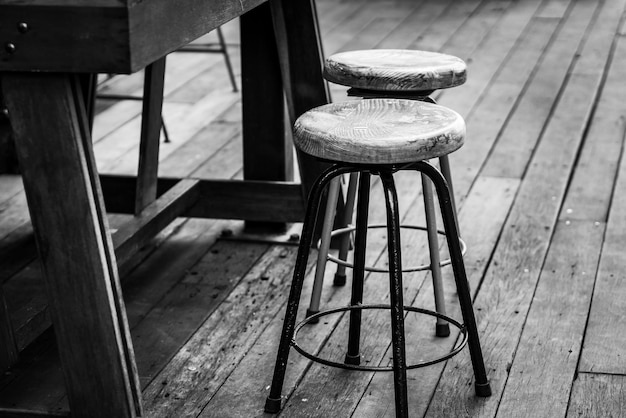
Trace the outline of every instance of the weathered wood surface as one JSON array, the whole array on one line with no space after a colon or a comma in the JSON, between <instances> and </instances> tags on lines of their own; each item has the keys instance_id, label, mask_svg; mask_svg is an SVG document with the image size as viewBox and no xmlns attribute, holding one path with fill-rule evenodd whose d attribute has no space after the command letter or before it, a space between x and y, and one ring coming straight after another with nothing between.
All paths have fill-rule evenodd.
<instances>
[{"instance_id":1,"label":"weathered wood surface","mask_svg":"<svg viewBox=\"0 0 626 418\"><path fill-rule=\"evenodd\" d=\"M428 91L453 87L463 84L466 79L466 64L458 57L429 51L398 49L376 49L370 50L348 51L331 55L325 60L324 71L324 77L329 81L347 86L371 90Z\"/></svg>"},{"instance_id":2,"label":"weathered wood surface","mask_svg":"<svg viewBox=\"0 0 626 418\"><path fill-rule=\"evenodd\" d=\"M137 172L137 180L135 206L135 215L139 215L142 211L156 199L157 192L159 149L163 125L162 112L166 60L164 56L146 67L142 111L142 122L139 151L139 158Z\"/></svg>"},{"instance_id":3,"label":"weathered wood surface","mask_svg":"<svg viewBox=\"0 0 626 418\"><path fill-rule=\"evenodd\" d=\"M352 49L420 47L459 56L468 63L468 81L464 85L435 93L439 102L458 111L467 121L467 142L451 158L461 222L469 248L465 258L476 304L494 397L477 402L471 388L472 372L466 357L410 373L410 416L536 416L541 417L622 416L626 404L623 395L624 362L622 324L623 223L623 89L625 50L620 24L625 1L525 0L439 1L317 0L325 54ZM141 337L136 346L146 401L155 416L188 414L205 417L239 417L264 416L262 409L270 380L289 280L290 248L215 241L223 229L241 231L241 222L179 218L141 251L139 259L124 269L124 286L131 332ZM233 94L219 56L169 56L164 115L181 135L172 144L161 144L161 166L169 176L216 176L242 178L239 97ZM313 364L292 351L283 395L289 396L284 416L394 417L391 375L333 371ZM55 412L68 410L52 340L43 339L25 349L22 360L0 379L0 406ZM18 180L2 176L0 180L0 227L9 234L0 239L0 272L7 292L14 296L19 278L27 289L35 289L40 278L35 265L15 274L33 252L15 250L6 261L3 247L29 236ZM136 142L128 142L129 133L139 131L137 102L101 103L96 121L96 148L109 171L131 175L137 162ZM302 332L302 343L314 351L343 357L344 327L340 318L333 317ZM432 321L410 316L411 358L427 355L426 348L447 349L453 341L432 338ZM418 178L404 172L398 179L406 222L422 223ZM388 362L384 338L375 337L387 328L385 314L369 317L364 347L368 359ZM405 282L407 297L417 306L432 306L432 287L428 275L415 275ZM367 262L385 264L384 234L372 230ZM323 306L347 304L350 289L333 287L329 278L323 293ZM102 87L139 92L143 83L140 75L108 80ZM386 279L372 275L365 283L371 301L386 295ZM408 253L425 256L422 238L410 233L403 237ZM446 270L445 282L450 313L456 312L454 289ZM372 221L382 218L377 184L373 185ZM14 303L38 305L36 291L30 297L8 297L10 314ZM228 43L237 43L238 28L234 21L224 27ZM331 86L336 101L345 99L345 87ZM306 306L312 282L310 273L301 302Z\"/></svg>"},{"instance_id":4,"label":"weathered wood surface","mask_svg":"<svg viewBox=\"0 0 626 418\"><path fill-rule=\"evenodd\" d=\"M9 126L7 115L3 113L2 94L0 91L0 174L17 173L17 162L14 144L11 133L10 124Z\"/></svg>"},{"instance_id":5,"label":"weathered wood surface","mask_svg":"<svg viewBox=\"0 0 626 418\"><path fill-rule=\"evenodd\" d=\"M626 415L626 384L624 375L616 375L594 374L581 373L574 382L574 387L568 413L566 418L591 417L605 417L616 418Z\"/></svg>"},{"instance_id":6,"label":"weathered wood surface","mask_svg":"<svg viewBox=\"0 0 626 418\"><path fill-rule=\"evenodd\" d=\"M601 101L590 131L590 140L599 139L598 148L606 150L601 160L604 164L596 168L598 177L611 178L617 177L610 206L604 205L595 210L586 210L588 204L578 206L575 201L567 206L571 211L570 216L575 218L585 214L603 222L608 214L607 232L604 243L593 303L590 311L588 330L582 355L580 367L581 371L603 373L626 372L626 357L621 349L625 341L624 335L616 331L625 321L622 313L624 289L622 282L624 275L624 256L622 250L626 235L620 233L626 226L626 220L623 213L619 208L624 204L626 197L625 189L626 167L623 159L617 161L617 149L623 147L625 129L623 114L619 115L612 110L615 100L623 94L623 58L616 54L605 88L607 100ZM616 51L623 52L625 44L622 38L618 38ZM588 165L596 150L588 152L588 157L583 160ZM585 188L582 196L594 195ZM619 162L619 171L614 172ZM601 126L606 126L601 134Z\"/></svg>"},{"instance_id":7,"label":"weathered wood surface","mask_svg":"<svg viewBox=\"0 0 626 418\"><path fill-rule=\"evenodd\" d=\"M614 37L618 21L616 10L624 10L623 2L607 2L599 15L597 27L581 52L581 58L572 69L573 73L543 134L543 139L536 149L492 260L492 266L487 272L475 305L479 310L479 327L484 335L483 344L487 364L494 369L490 375L495 397L488 399L467 403L463 400L472 395L469 387L459 395L459 387L463 387L467 378L461 373L467 369L468 359L460 356L450 361L431 404L429 413L433 416L464 414L468 412L474 416L490 416L497 410L499 394L504 388L518 340L502 339L505 334L519 334L523 328L525 319L552 234L556 219L577 155L601 80L601 70L591 74L582 73L592 61L597 63L598 56L590 53L595 50L605 54L601 62L606 62L610 46L605 37ZM453 392L459 403L451 402ZM550 182L544 181L550 175Z\"/></svg>"},{"instance_id":8,"label":"weathered wood surface","mask_svg":"<svg viewBox=\"0 0 626 418\"><path fill-rule=\"evenodd\" d=\"M141 414L141 402L136 381L133 377L135 365L111 244L106 235L107 223L99 187L94 178L95 168L84 110L78 104L80 100L75 80L63 75L37 76L2 75L3 92L7 106L16 118L12 120L18 154L26 188L29 192L29 207L37 232L38 249L51 302L66 380L76 414L94 413L92 401L102 405L101 416L133 416ZM41 145L35 138L45 137L52 149L47 153L40 153ZM35 175L36 168L44 170L51 175L43 180ZM86 339L92 344L80 353L71 348L81 346ZM49 95L37 98L36 91L42 91L44 85ZM53 102L56 98L61 101L58 106Z\"/></svg>"},{"instance_id":9,"label":"weathered wood surface","mask_svg":"<svg viewBox=\"0 0 626 418\"><path fill-rule=\"evenodd\" d=\"M16 362L18 358L18 350L15 338L10 314L6 304L5 295L1 285L0 287L0 339L1 343L0 350L0 370L6 370Z\"/></svg>"},{"instance_id":10,"label":"weathered wood surface","mask_svg":"<svg viewBox=\"0 0 626 418\"><path fill-rule=\"evenodd\" d=\"M565 415L581 349L600 251L606 224L589 221L560 221L557 226L542 271L515 355L497 414L498 417L525 417L534 416L561 417Z\"/></svg>"},{"instance_id":11,"label":"weathered wood surface","mask_svg":"<svg viewBox=\"0 0 626 418\"><path fill-rule=\"evenodd\" d=\"M421 101L388 99L369 99L330 104L315 108L298 118L294 127L294 143L303 152L327 160L367 164L398 164L425 160L446 155L459 149L463 144L465 137L465 124L460 115L450 109Z\"/></svg>"},{"instance_id":12,"label":"weathered wood surface","mask_svg":"<svg viewBox=\"0 0 626 418\"><path fill-rule=\"evenodd\" d=\"M74 2L19 1L0 4L0 41L5 47L0 52L0 71L44 71L98 73L131 73L139 70L199 37L261 4L264 0L194 0L181 7L176 2L168 0L155 0L148 2L130 1ZM57 22L68 22L61 26ZM24 22L26 26L17 26Z\"/></svg>"}]
</instances>

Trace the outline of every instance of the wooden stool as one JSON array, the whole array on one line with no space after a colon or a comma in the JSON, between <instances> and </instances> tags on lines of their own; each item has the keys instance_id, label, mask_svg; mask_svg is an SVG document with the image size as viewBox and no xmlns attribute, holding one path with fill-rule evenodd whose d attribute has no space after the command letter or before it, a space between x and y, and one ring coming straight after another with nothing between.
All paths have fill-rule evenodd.
<instances>
[{"instance_id":1,"label":"wooden stool","mask_svg":"<svg viewBox=\"0 0 626 418\"><path fill-rule=\"evenodd\" d=\"M419 101L396 99L370 99L325 105L306 112L295 123L294 141L296 146L305 153L335 163L315 183L310 193L277 357L271 389L265 405L265 412L275 413L280 410L282 387L291 346L308 358L329 366L360 370L378 371L387 370L394 372L396 417L408 417L407 386L406 370L425 366L445 360L458 353L467 343L469 347L475 378L475 391L478 396L489 396L491 392L484 365L458 234L457 223L448 185L442 174L425 160L442 156L454 151L462 146L465 134L465 123L457 113L440 106ZM416 170L427 176L434 184L437 192L464 324L440 313L418 308L404 306L403 297L399 210L393 174L400 170ZM295 322L313 236L316 216L324 189L342 174L361 172L359 183L351 306L323 311L309 317L296 326ZM362 305L369 193L369 181L372 174L380 176L386 198L390 291L390 305ZM429 315L442 319L459 328L463 337L451 351L434 360L407 366L405 356L404 311ZM344 311L350 311L350 325L345 363L320 358L306 351L296 343L297 332L305 325L323 316ZM361 366L359 353L361 313L365 309L387 309L391 311L393 367Z\"/></svg>"},{"instance_id":2,"label":"wooden stool","mask_svg":"<svg viewBox=\"0 0 626 418\"><path fill-rule=\"evenodd\" d=\"M434 90L454 87L463 84L466 79L466 66L463 60L453 56L432 52L413 50L366 50L342 52L331 56L325 60L324 76L328 81L350 87L348 95L369 98L376 97L403 98L434 102L429 96ZM346 282L346 267L353 267L346 261L350 245L350 233L354 228L350 226L332 232L339 186L339 178L330 186L319 248L314 285L307 316L318 313L327 259L338 264L333 284L342 287ZM441 274L441 267L450 264L449 260L440 261L438 237L434 200L430 182L422 175L422 185L425 208L426 227L407 225L402 227L426 230L429 244L430 264L407 267L404 271L420 271L430 269L432 273L436 309L440 314L446 315ZM342 225L351 225L358 177L358 173L353 173L350 177L346 202L346 209L343 215ZM454 196L449 160L447 154L439 157L441 170ZM446 337L450 334L449 323L438 317L435 332L438 337ZM341 235L342 239L339 248L339 255L335 257L329 254L331 236ZM366 271L385 271L366 266ZM466 245L461 241L463 254ZM454 208L454 197L452 202Z\"/></svg>"}]
</instances>

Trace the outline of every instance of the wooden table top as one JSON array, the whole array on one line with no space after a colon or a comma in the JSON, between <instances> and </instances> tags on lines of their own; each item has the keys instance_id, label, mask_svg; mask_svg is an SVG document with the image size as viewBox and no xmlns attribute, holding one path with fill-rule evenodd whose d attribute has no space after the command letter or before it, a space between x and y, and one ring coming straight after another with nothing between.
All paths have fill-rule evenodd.
<instances>
[{"instance_id":1,"label":"wooden table top","mask_svg":"<svg viewBox=\"0 0 626 418\"><path fill-rule=\"evenodd\" d=\"M0 4L0 71L40 71L63 72L118 73L131 73L139 70L156 60L266 1L262 0L187 0L183 3L175 0L6 0Z\"/></svg>"}]
</instances>

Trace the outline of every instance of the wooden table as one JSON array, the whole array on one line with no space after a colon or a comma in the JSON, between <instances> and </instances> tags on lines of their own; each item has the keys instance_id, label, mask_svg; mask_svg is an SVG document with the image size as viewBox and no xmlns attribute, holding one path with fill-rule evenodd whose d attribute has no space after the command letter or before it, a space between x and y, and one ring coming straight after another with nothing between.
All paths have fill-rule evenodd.
<instances>
[{"instance_id":1,"label":"wooden table","mask_svg":"<svg viewBox=\"0 0 626 418\"><path fill-rule=\"evenodd\" d=\"M291 222L302 220L306 192L322 165L299 154L302 184L292 182L291 144L285 140L283 100L286 94L290 119L329 100L321 74L321 54L313 0L116 0L4 0L0 6L0 89L11 123L47 289L72 415L95 417L129 417L142 415L141 395L116 263L126 258L177 216L241 219L254 221ZM146 141L139 178L100 176L95 167L90 132L90 81L95 73L132 73L148 66L158 79L166 54L241 15L244 141L244 181L217 181L193 179L156 179L158 143ZM137 213L133 220L111 237L104 208L112 212ZM0 366L16 359L9 326L2 321L0 332L4 339L0 352ZM152 111L160 111L162 97L152 101Z\"/></svg>"}]
</instances>

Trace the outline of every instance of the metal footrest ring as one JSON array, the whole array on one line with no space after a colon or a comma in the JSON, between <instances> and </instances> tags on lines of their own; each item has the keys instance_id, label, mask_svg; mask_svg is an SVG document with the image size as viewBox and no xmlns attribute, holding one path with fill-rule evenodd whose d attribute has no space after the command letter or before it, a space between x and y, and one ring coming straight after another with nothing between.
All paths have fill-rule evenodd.
<instances>
[{"instance_id":1,"label":"metal footrest ring","mask_svg":"<svg viewBox=\"0 0 626 418\"><path fill-rule=\"evenodd\" d=\"M342 312L354 310L368 310L379 309L390 310L392 306L381 304L366 305L350 306L326 310L310 316L296 325L294 332L294 336L291 342L291 346L302 355L307 358L318 363L332 367L351 370L370 371L393 371L392 366L366 366L346 364L337 362L319 357L306 351L297 344L297 340L298 332L306 325L313 321L319 320L320 317ZM460 352L465 346L468 340L467 331L464 325L457 321L445 315L426 309L405 306L404 311L423 314L443 319L455 326L460 330L462 338L458 341L451 351L439 357L410 365L407 365L407 369L413 369L425 367L447 360Z\"/></svg>"},{"instance_id":2,"label":"metal footrest ring","mask_svg":"<svg viewBox=\"0 0 626 418\"><path fill-rule=\"evenodd\" d=\"M340 235L355 231L355 226L349 224L349 226L331 231L331 238ZM345 260L341 260L335 256L334 256L329 253L327 257L328 260L336 264L344 266L348 268L353 268L353 264ZM422 271L431 269L430 263L416 266L403 268L401 272L411 272ZM379 268L366 265L365 270L370 272L389 273L388 269ZM401 225L400 228L427 231L427 228L423 226L411 225ZM462 255L465 255L467 248L466 244L459 236L459 240ZM386 228L386 224L374 224L368 225L368 229L382 228ZM449 258L444 260L439 263L440 267L448 266L451 262ZM441 230L436 230L439 235L445 236L445 231ZM320 243L318 240L317 248L319 249Z\"/></svg>"}]
</instances>

